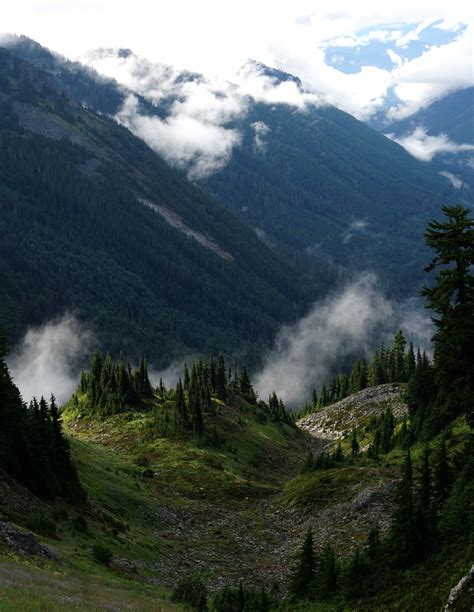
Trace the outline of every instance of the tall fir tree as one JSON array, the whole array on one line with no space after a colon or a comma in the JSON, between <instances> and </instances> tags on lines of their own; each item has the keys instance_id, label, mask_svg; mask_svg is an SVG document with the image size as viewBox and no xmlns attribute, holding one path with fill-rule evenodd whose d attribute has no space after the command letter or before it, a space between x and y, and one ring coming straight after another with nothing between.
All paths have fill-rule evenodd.
<instances>
[{"instance_id":1,"label":"tall fir tree","mask_svg":"<svg viewBox=\"0 0 474 612\"><path fill-rule=\"evenodd\" d=\"M292 595L298 598L302 598L308 596L313 585L316 576L317 562L314 546L312 529L310 525L302 545L296 556L293 572L290 578L289 590Z\"/></svg>"},{"instance_id":2,"label":"tall fir tree","mask_svg":"<svg viewBox=\"0 0 474 612\"><path fill-rule=\"evenodd\" d=\"M474 264L474 222L468 208L458 205L443 207L444 220L429 223L425 236L426 242L436 253L426 271L439 270L433 287L424 287L421 294L426 297L429 307L436 313L432 320L437 328L433 338L434 346L434 363L436 380L439 390L436 405L437 411L435 429L439 430L451 418L460 412L465 412L470 422L474 423L474 277L472 271Z\"/></svg>"}]
</instances>

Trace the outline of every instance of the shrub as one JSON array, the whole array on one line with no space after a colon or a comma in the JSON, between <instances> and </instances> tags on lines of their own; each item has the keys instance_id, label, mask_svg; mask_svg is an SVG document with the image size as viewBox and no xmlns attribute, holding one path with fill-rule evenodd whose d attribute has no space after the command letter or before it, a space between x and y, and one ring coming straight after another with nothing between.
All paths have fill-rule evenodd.
<instances>
[{"instance_id":1,"label":"shrub","mask_svg":"<svg viewBox=\"0 0 474 612\"><path fill-rule=\"evenodd\" d=\"M92 551L93 555L97 562L107 566L111 563L113 556L112 551L107 547L103 545L99 544L92 547Z\"/></svg>"},{"instance_id":2,"label":"shrub","mask_svg":"<svg viewBox=\"0 0 474 612\"><path fill-rule=\"evenodd\" d=\"M190 606L195 609L204 601L207 599L207 589L205 583L198 577L189 575L180 579L175 588L172 597L172 601Z\"/></svg>"},{"instance_id":3,"label":"shrub","mask_svg":"<svg viewBox=\"0 0 474 612\"><path fill-rule=\"evenodd\" d=\"M27 528L36 533L43 535L47 537L56 538L58 537L57 532L57 526L54 520L47 516L37 514L30 518L26 525Z\"/></svg>"},{"instance_id":4,"label":"shrub","mask_svg":"<svg viewBox=\"0 0 474 612\"><path fill-rule=\"evenodd\" d=\"M75 532L80 533L86 533L88 530L88 525L86 520L83 516L79 515L72 520L72 525Z\"/></svg>"}]
</instances>

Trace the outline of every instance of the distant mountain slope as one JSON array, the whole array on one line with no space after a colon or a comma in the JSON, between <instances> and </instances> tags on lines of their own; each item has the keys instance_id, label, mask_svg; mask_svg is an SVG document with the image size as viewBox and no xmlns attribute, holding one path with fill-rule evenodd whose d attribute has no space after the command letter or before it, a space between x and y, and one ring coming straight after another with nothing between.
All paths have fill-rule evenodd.
<instances>
[{"instance_id":1,"label":"distant mountain slope","mask_svg":"<svg viewBox=\"0 0 474 612\"><path fill-rule=\"evenodd\" d=\"M69 309L94 325L104 346L115 352L122 347L132 356L142 351L157 364L177 352L254 350L271 338L281 323L295 317L314 295L290 266L269 250L250 230L164 162L139 139L114 122L84 109L58 89L55 79L4 49L0 49L0 209L2 306L14 320L17 334L28 324L38 324Z\"/></svg>"},{"instance_id":2,"label":"distant mountain slope","mask_svg":"<svg viewBox=\"0 0 474 612\"><path fill-rule=\"evenodd\" d=\"M454 186L460 199L467 199L472 202L474 195L474 87L470 87L445 96L430 105L407 118L385 127L383 131L404 146L412 154L429 163L430 168L438 173Z\"/></svg>"},{"instance_id":3,"label":"distant mountain slope","mask_svg":"<svg viewBox=\"0 0 474 612\"><path fill-rule=\"evenodd\" d=\"M279 251L283 250L315 277L324 275L324 266L334 271L343 268L351 274L368 270L376 270L388 291L399 296L411 295L419 289L428 254L420 239L428 220L439 213L440 205L460 200L471 201L471 192L460 192L453 187L451 179L439 175L439 169L415 159L401 147L358 120L334 107L283 103L280 96L264 96L251 80L248 94L236 94L231 83L223 87L206 82L205 77L175 70L162 64L153 64L136 57L128 50L99 50L95 55L102 61L117 61L121 70L134 69L124 81L138 92L130 128L161 150L175 125L169 126L166 121L187 104L204 104L202 112L206 118L206 98L218 106L209 108L209 118L218 113L228 114L227 120L219 119L218 126L239 136L218 164L220 169L209 176L197 177L201 185L219 199L234 213L253 226L262 240ZM110 80L104 80L88 68L62 60L27 39L18 39L11 49L54 73L68 92L81 102L101 112L112 114L119 113L131 90ZM294 88L294 95L305 96L298 78L250 61L242 70L261 77L277 91L279 86ZM164 123L165 132L152 135L153 126L139 118L153 116ZM114 87L117 96L112 105L106 103ZM198 100L191 99L190 91L199 93ZM147 94L155 103L146 102Z\"/></svg>"},{"instance_id":4,"label":"distant mountain slope","mask_svg":"<svg viewBox=\"0 0 474 612\"><path fill-rule=\"evenodd\" d=\"M383 129L384 131L400 135L411 132L417 127L424 127L429 135L445 134L458 143L474 144L474 87L469 87L448 95L434 102L427 107L404 119L393 123Z\"/></svg>"},{"instance_id":5,"label":"distant mountain slope","mask_svg":"<svg viewBox=\"0 0 474 612\"><path fill-rule=\"evenodd\" d=\"M388 290L405 295L418 289L427 255L420 238L428 219L437 214L441 204L457 198L448 182L428 166L414 159L399 146L351 116L333 107L310 108L305 112L297 112L286 106L255 105L245 120L243 143L223 170L207 179L206 186L235 212L261 230L267 237L291 248L311 255L324 256L354 271L372 269L379 273ZM249 126L259 121L267 127L264 147L255 147L254 132Z\"/></svg>"}]
</instances>

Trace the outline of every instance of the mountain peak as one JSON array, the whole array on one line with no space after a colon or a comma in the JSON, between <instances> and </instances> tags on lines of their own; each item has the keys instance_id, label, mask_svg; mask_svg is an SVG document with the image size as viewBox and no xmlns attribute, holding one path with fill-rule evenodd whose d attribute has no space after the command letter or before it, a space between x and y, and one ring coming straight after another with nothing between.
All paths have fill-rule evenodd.
<instances>
[{"instance_id":1,"label":"mountain peak","mask_svg":"<svg viewBox=\"0 0 474 612\"><path fill-rule=\"evenodd\" d=\"M286 82L291 82L295 83L299 90L303 93L304 89L301 80L297 77L291 74L276 68L271 67L259 61L253 59L249 59L242 68L242 71L252 70L258 72L258 73L271 79L274 85L277 85Z\"/></svg>"}]
</instances>

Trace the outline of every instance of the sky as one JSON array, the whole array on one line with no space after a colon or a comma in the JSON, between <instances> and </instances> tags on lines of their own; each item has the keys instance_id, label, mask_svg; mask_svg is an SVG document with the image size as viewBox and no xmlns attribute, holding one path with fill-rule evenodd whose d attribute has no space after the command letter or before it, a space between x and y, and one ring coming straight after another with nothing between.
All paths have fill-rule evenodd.
<instances>
[{"instance_id":1,"label":"sky","mask_svg":"<svg viewBox=\"0 0 474 612\"><path fill-rule=\"evenodd\" d=\"M1 31L26 35L70 58L81 58L88 50L100 47L128 48L151 61L168 63L174 66L230 79L249 57L300 76L305 86L322 93L328 101L365 120L383 106L389 105L392 118L400 118L445 93L473 83L473 48L474 14L468 1L412 0L356 2L344 0L242 1L192 0L70 0L17 0L0 4Z\"/></svg>"}]
</instances>

